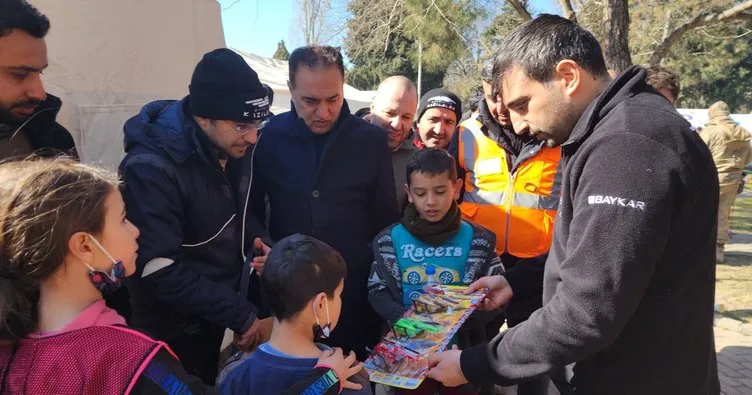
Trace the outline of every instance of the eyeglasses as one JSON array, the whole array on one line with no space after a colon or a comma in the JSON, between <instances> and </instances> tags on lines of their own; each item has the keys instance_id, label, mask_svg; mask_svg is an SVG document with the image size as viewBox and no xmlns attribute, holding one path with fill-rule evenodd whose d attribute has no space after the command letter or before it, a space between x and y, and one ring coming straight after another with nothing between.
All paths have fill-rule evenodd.
<instances>
[{"instance_id":1,"label":"eyeglasses","mask_svg":"<svg viewBox=\"0 0 752 395\"><path fill-rule=\"evenodd\" d=\"M254 130L258 130L263 128L268 122L270 118L266 118L266 119L258 121L246 122L237 122L226 120L221 121L228 124L235 130L238 135L244 135Z\"/></svg>"}]
</instances>

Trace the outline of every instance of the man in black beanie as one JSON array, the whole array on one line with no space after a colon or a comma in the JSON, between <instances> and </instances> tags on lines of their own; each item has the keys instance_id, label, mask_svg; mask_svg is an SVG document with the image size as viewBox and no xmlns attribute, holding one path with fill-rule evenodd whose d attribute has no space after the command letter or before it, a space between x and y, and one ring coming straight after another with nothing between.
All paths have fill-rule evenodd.
<instances>
[{"instance_id":1,"label":"man in black beanie","mask_svg":"<svg viewBox=\"0 0 752 395\"><path fill-rule=\"evenodd\" d=\"M269 248L264 229L248 211L253 155L258 139L258 128L269 115L270 100L257 75L238 54L228 49L218 49L206 54L196 67L190 85L190 95L181 100L163 100L147 104L138 115L127 121L124 128L126 155L118 169L124 182L123 195L129 218L140 230L137 272L127 281L132 307L131 325L167 342L180 359L186 370L212 386L215 380L220 347L226 327L236 332L236 342L241 349L247 349L261 339L262 331L256 308L247 298L250 260L259 273Z\"/></svg>"},{"instance_id":2,"label":"man in black beanie","mask_svg":"<svg viewBox=\"0 0 752 395\"><path fill-rule=\"evenodd\" d=\"M462 117L462 104L458 96L448 90L439 88L431 90L421 97L418 109L414 144L419 148L447 148L456 130L457 125Z\"/></svg>"}]
</instances>

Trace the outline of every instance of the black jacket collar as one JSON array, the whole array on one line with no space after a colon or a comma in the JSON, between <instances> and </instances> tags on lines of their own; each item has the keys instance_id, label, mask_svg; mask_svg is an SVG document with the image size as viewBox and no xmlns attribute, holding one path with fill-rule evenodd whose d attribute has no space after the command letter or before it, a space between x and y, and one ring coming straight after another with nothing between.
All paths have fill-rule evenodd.
<instances>
[{"instance_id":1,"label":"black jacket collar","mask_svg":"<svg viewBox=\"0 0 752 395\"><path fill-rule=\"evenodd\" d=\"M613 109L618 105L637 94L647 90L647 83L645 82L646 70L640 66L632 66L625 71L608 85L585 110L574 127L568 139L562 146L566 148L579 146L592 134L596 125Z\"/></svg>"},{"instance_id":2,"label":"black jacket collar","mask_svg":"<svg viewBox=\"0 0 752 395\"><path fill-rule=\"evenodd\" d=\"M4 124L14 132L20 128L20 132L26 136L35 150L46 149L44 150L61 151L75 155L75 146L72 137L68 131L56 122L56 118L62 106L62 101L57 97L48 93L46 100L41 104L36 112L24 122L8 122Z\"/></svg>"}]
</instances>

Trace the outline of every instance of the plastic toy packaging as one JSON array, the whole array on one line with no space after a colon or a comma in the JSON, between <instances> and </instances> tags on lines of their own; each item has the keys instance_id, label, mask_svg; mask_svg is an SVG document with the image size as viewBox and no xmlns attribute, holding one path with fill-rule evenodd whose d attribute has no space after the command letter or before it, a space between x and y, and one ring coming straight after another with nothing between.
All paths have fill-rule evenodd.
<instances>
[{"instance_id":1,"label":"plastic toy packaging","mask_svg":"<svg viewBox=\"0 0 752 395\"><path fill-rule=\"evenodd\" d=\"M390 324L391 329L374 348L364 366L371 376L371 381L390 386L408 389L416 389L422 382L428 373L427 357L434 353L444 351L452 341L455 334L466 320L475 310L486 294L485 290L468 295L462 294L466 287L462 286L436 285L426 285L421 294L412 298L412 306L402 318Z\"/></svg>"}]
</instances>

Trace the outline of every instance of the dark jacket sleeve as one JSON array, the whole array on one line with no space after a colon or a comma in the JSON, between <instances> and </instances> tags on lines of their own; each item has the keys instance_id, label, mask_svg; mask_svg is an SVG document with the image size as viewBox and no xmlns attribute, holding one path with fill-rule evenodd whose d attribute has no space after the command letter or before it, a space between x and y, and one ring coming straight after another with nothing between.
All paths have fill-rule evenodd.
<instances>
[{"instance_id":1,"label":"dark jacket sleeve","mask_svg":"<svg viewBox=\"0 0 752 395\"><path fill-rule=\"evenodd\" d=\"M676 195L681 193L680 159L674 152L643 136L623 134L617 138L600 139L581 149L576 160L569 165L571 190L565 191L571 199L572 218L566 250L558 264L561 280L551 301L531 315L528 321L496 337L491 343L472 347L461 354L461 367L466 377L475 384L492 380L501 385L510 385L545 374L556 366L562 366L590 357L614 342L637 308L647 289L656 263L660 258L667 242ZM634 207L606 204L594 204L595 195L618 197L645 203ZM641 160L634 160L634 152L639 152Z\"/></svg>"},{"instance_id":2,"label":"dark jacket sleeve","mask_svg":"<svg viewBox=\"0 0 752 395\"><path fill-rule=\"evenodd\" d=\"M381 133L376 145L372 148L379 152L377 165L377 171L375 179L369 195L369 218L371 226L372 234L375 235L388 226L399 221L399 216L397 206L395 184L391 156L391 152L388 147L386 135Z\"/></svg>"},{"instance_id":3,"label":"dark jacket sleeve","mask_svg":"<svg viewBox=\"0 0 752 395\"><path fill-rule=\"evenodd\" d=\"M403 316L406 310L402 302L402 296L397 283L399 279L394 277L389 268L385 260L394 259L394 246L388 231L384 231L377 235L373 242L374 254L374 260L368 282L368 299L370 304L380 317L389 322L394 322Z\"/></svg>"},{"instance_id":4,"label":"dark jacket sleeve","mask_svg":"<svg viewBox=\"0 0 752 395\"><path fill-rule=\"evenodd\" d=\"M259 134L255 150L259 152L254 152L253 163L252 162L253 171L251 187L250 206L251 214L256 220L264 231L267 236L267 241L274 242L268 234L269 228L269 207L267 203L267 197L265 184L260 166L261 166L259 158L263 155L262 151L261 141L265 134L263 132Z\"/></svg>"},{"instance_id":5,"label":"dark jacket sleeve","mask_svg":"<svg viewBox=\"0 0 752 395\"><path fill-rule=\"evenodd\" d=\"M504 267L496 250L496 237L494 233L488 230L484 230L487 235L486 241L488 241L489 245L485 247L485 260L480 272L476 273L475 281L485 276L498 275L503 273Z\"/></svg>"},{"instance_id":6,"label":"dark jacket sleeve","mask_svg":"<svg viewBox=\"0 0 752 395\"><path fill-rule=\"evenodd\" d=\"M480 268L475 272L474 281L486 276L497 275L502 274L503 270L503 266L495 250L496 238L494 233L480 226L473 224L474 232L474 245L483 245L484 255L484 261ZM465 324L466 327L471 327L482 326L503 312L501 308L497 310L487 311L476 310L469 318Z\"/></svg>"},{"instance_id":7,"label":"dark jacket sleeve","mask_svg":"<svg viewBox=\"0 0 752 395\"><path fill-rule=\"evenodd\" d=\"M542 287L545 263L549 254L544 254L533 258L517 259L515 265L502 274L507 280L511 287L513 292L513 298L522 299L526 299L534 295L541 295L543 291Z\"/></svg>"},{"instance_id":8,"label":"dark jacket sleeve","mask_svg":"<svg viewBox=\"0 0 752 395\"><path fill-rule=\"evenodd\" d=\"M165 350L160 350L149 363L137 378L134 387L130 393L136 395L158 395L187 393L198 394L220 394L214 388L206 386L199 378L192 376L185 371L178 360Z\"/></svg>"},{"instance_id":9,"label":"dark jacket sleeve","mask_svg":"<svg viewBox=\"0 0 752 395\"><path fill-rule=\"evenodd\" d=\"M167 166L148 160L139 161L135 158L121 169L124 184L123 195L129 219L140 229L138 265L137 275L143 289L156 299L166 303L179 312L188 315L197 315L213 323L242 333L249 328L255 318L256 308L232 289L217 283L193 270L182 262L183 222L182 202L178 192L177 182ZM173 263L145 276L142 275L145 265L156 258L165 258Z\"/></svg>"}]
</instances>

